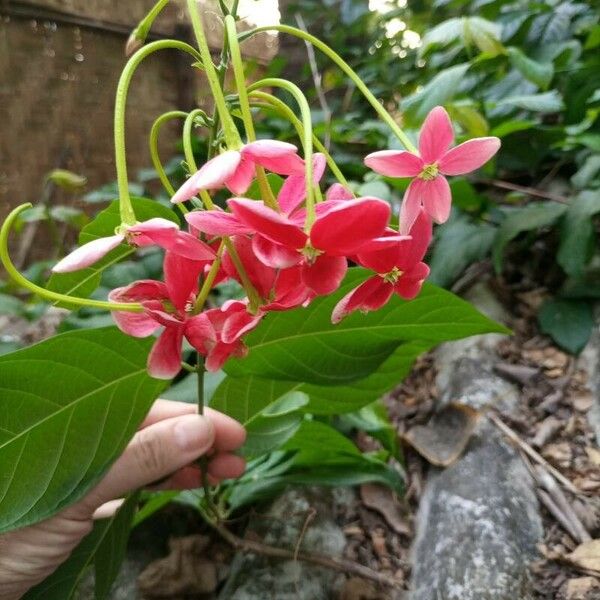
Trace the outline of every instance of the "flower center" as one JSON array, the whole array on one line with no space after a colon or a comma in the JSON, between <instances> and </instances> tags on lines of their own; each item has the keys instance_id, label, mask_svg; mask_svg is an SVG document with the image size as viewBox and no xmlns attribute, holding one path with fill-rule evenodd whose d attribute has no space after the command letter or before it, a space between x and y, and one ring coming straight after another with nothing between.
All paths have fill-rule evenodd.
<instances>
[{"instance_id":1,"label":"flower center","mask_svg":"<svg viewBox=\"0 0 600 600\"><path fill-rule=\"evenodd\" d=\"M437 163L433 163L425 166L419 175L419 179L420 178L426 181L430 181L436 178L439 172L439 168Z\"/></svg>"},{"instance_id":2,"label":"flower center","mask_svg":"<svg viewBox=\"0 0 600 600\"><path fill-rule=\"evenodd\" d=\"M304 257L307 263L312 265L316 260L319 256L323 254L323 251L317 249L311 246L309 241L304 248L300 250L301 253Z\"/></svg>"},{"instance_id":3,"label":"flower center","mask_svg":"<svg viewBox=\"0 0 600 600\"><path fill-rule=\"evenodd\" d=\"M404 273L398 267L394 267L390 272L382 276L384 281L393 285L397 283L397 282Z\"/></svg>"}]
</instances>

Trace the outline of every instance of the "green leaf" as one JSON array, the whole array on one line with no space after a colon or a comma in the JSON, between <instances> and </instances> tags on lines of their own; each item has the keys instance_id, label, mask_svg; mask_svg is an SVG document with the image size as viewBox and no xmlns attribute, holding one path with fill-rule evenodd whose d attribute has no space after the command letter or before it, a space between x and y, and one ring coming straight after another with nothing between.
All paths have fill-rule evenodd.
<instances>
[{"instance_id":1,"label":"green leaf","mask_svg":"<svg viewBox=\"0 0 600 600\"><path fill-rule=\"evenodd\" d=\"M0 357L0 472L6 475L0 480L0 533L40 521L78 500L98 481L122 451L165 384L149 377L146 371L146 361L153 339L139 340L125 336L115 328L71 332L56 336L26 349Z\"/></svg>"},{"instance_id":2,"label":"green leaf","mask_svg":"<svg viewBox=\"0 0 600 600\"><path fill-rule=\"evenodd\" d=\"M129 537L130 527L137 505L138 494L134 494L127 500L114 517L104 520L96 521L93 530L74 550L67 561L60 566L53 574L26 594L23 600L69 600L73 597L82 578L88 568L95 564L96 584L95 596L96 600L103 600L107 598L115 578L118 574L125 552L127 541Z\"/></svg>"},{"instance_id":3,"label":"green leaf","mask_svg":"<svg viewBox=\"0 0 600 600\"><path fill-rule=\"evenodd\" d=\"M72 273L54 274L49 278L47 289L61 293L81 297L89 297L96 289L100 283L102 271L120 261L134 252L133 248L125 244L121 244L102 259L90 267ZM79 237L79 244L82 245L99 238L114 235L115 230L121 223L118 201L114 201L111 205L97 215L95 219L82 230ZM156 217L167 219L176 222L179 226L179 220L173 211L152 200L134 197L132 203L137 219L143 221Z\"/></svg>"},{"instance_id":4,"label":"green leaf","mask_svg":"<svg viewBox=\"0 0 600 600\"><path fill-rule=\"evenodd\" d=\"M84 196L84 201L88 203L96 203L111 202L118 198L119 196L118 186L116 182L112 182L92 191ZM129 182L129 193L133 196L141 196L144 192L144 187L137 183Z\"/></svg>"},{"instance_id":5,"label":"green leaf","mask_svg":"<svg viewBox=\"0 0 600 600\"><path fill-rule=\"evenodd\" d=\"M504 121L497 126L493 128L489 135L492 135L501 138L505 137L513 133L530 129L537 126L536 121L524 120L507 120L509 121Z\"/></svg>"},{"instance_id":6,"label":"green leaf","mask_svg":"<svg viewBox=\"0 0 600 600\"><path fill-rule=\"evenodd\" d=\"M505 328L483 316L469 304L450 293L430 285L425 285L421 294L414 300L407 302L394 295L385 307L368 315L353 314L337 325L331 325L331 314L336 304L345 294L365 280L368 274L364 269L352 268L349 272L339 291L331 296L317 299L308 307L270 315L246 340L250 350L247 358L228 361L224 370L232 376L257 375L264 378L297 381L320 385L341 385L362 379L374 372L388 359L402 342L415 341L436 343L494 331L506 332Z\"/></svg>"},{"instance_id":7,"label":"green leaf","mask_svg":"<svg viewBox=\"0 0 600 600\"><path fill-rule=\"evenodd\" d=\"M296 433L303 419L302 409L308 404L309 399L304 393L297 391L291 391L274 402L270 404L245 422L247 434L246 441L240 451L246 457L261 455L279 448Z\"/></svg>"},{"instance_id":8,"label":"green leaf","mask_svg":"<svg viewBox=\"0 0 600 600\"><path fill-rule=\"evenodd\" d=\"M502 269L502 258L504 250L507 244L523 232L535 230L552 225L568 210L566 205L554 202L534 202L522 208L512 210L501 224L493 247L493 260L496 271L500 273Z\"/></svg>"},{"instance_id":9,"label":"green leaf","mask_svg":"<svg viewBox=\"0 0 600 600\"><path fill-rule=\"evenodd\" d=\"M557 90L553 90L548 92L538 94L520 95L512 96L498 101L498 106L506 106L504 105L514 106L528 111L544 113L553 113L562 111L564 108L564 103L562 98Z\"/></svg>"},{"instance_id":10,"label":"green leaf","mask_svg":"<svg viewBox=\"0 0 600 600\"><path fill-rule=\"evenodd\" d=\"M489 126L486 120L481 114L473 105L456 103L447 106L449 114L452 120L458 122L468 135L472 137L481 137L489 135Z\"/></svg>"},{"instance_id":11,"label":"green leaf","mask_svg":"<svg viewBox=\"0 0 600 600\"><path fill-rule=\"evenodd\" d=\"M537 85L541 89L546 90L552 80L554 73L553 63L549 62L544 63L536 61L528 57L519 49L515 47L508 47L508 54L511 64L528 80Z\"/></svg>"},{"instance_id":12,"label":"green leaf","mask_svg":"<svg viewBox=\"0 0 600 600\"><path fill-rule=\"evenodd\" d=\"M463 31L462 19L458 18L451 18L427 30L421 41L421 45L419 49L419 55L422 56L427 53L431 46L437 45L444 46L449 44L461 38Z\"/></svg>"},{"instance_id":13,"label":"green leaf","mask_svg":"<svg viewBox=\"0 0 600 600\"><path fill-rule=\"evenodd\" d=\"M482 52L492 57L496 56L504 52L504 47L500 40L502 31L500 25L477 16L462 18L464 43L467 47L473 44Z\"/></svg>"},{"instance_id":14,"label":"green leaf","mask_svg":"<svg viewBox=\"0 0 600 600\"><path fill-rule=\"evenodd\" d=\"M595 324L591 305L587 302L572 300L549 300L542 306L538 315L538 320L542 331L552 337L559 346L573 354L578 354L588 342Z\"/></svg>"},{"instance_id":15,"label":"green leaf","mask_svg":"<svg viewBox=\"0 0 600 600\"><path fill-rule=\"evenodd\" d=\"M419 91L405 99L402 103L402 107L410 120L419 124L435 106L444 104L454 97L470 66L469 62L450 67L441 71L437 74Z\"/></svg>"},{"instance_id":16,"label":"green leaf","mask_svg":"<svg viewBox=\"0 0 600 600\"><path fill-rule=\"evenodd\" d=\"M47 175L47 180L68 191L79 191L87 185L87 178L70 171L63 169L55 169Z\"/></svg>"},{"instance_id":17,"label":"green leaf","mask_svg":"<svg viewBox=\"0 0 600 600\"><path fill-rule=\"evenodd\" d=\"M6 294L0 293L0 315L24 316L25 312L25 306L23 302L17 298L13 296Z\"/></svg>"},{"instance_id":18,"label":"green leaf","mask_svg":"<svg viewBox=\"0 0 600 600\"><path fill-rule=\"evenodd\" d=\"M488 223L482 222L475 223L464 214L451 220L442 227L438 228L436 232L436 240L432 253L430 264L431 272L429 280L433 283L448 288L463 272L469 265L486 257L491 249L496 233L496 229Z\"/></svg>"},{"instance_id":19,"label":"green leaf","mask_svg":"<svg viewBox=\"0 0 600 600\"><path fill-rule=\"evenodd\" d=\"M600 193L596 191L584 191L574 198L567 210L561 228L561 240L557 258L558 262L567 274L574 276L582 275L585 267L591 256L595 243L595 233L592 218L600 212Z\"/></svg>"},{"instance_id":20,"label":"green leaf","mask_svg":"<svg viewBox=\"0 0 600 600\"><path fill-rule=\"evenodd\" d=\"M594 182L600 173L600 154L593 154L587 157L587 158L577 172L572 176L571 181L576 188L580 189L584 189Z\"/></svg>"}]
</instances>

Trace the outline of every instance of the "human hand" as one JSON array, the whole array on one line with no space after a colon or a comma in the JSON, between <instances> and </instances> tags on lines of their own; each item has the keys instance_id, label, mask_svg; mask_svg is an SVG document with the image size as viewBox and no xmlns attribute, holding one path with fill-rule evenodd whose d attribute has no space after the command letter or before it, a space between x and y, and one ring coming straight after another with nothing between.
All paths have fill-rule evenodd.
<instances>
[{"instance_id":1,"label":"human hand","mask_svg":"<svg viewBox=\"0 0 600 600\"><path fill-rule=\"evenodd\" d=\"M211 483L240 476L245 468L245 460L231 453L243 444L246 432L238 422L219 412L207 408L203 416L197 415L197 407L191 404L162 400L157 400L132 440L98 485L81 500L47 520L0 536L0 600L16 600L52 573L92 529L94 519L110 517L121 503L118 499L130 492L160 481L160 485L151 489L193 489L201 486L201 472L193 463L200 456L209 455L207 475Z\"/></svg>"}]
</instances>

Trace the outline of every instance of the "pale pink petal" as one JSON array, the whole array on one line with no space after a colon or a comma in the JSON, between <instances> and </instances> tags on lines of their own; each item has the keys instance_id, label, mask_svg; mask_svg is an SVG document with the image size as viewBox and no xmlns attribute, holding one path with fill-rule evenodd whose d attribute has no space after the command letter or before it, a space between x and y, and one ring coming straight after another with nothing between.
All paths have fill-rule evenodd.
<instances>
[{"instance_id":1,"label":"pale pink petal","mask_svg":"<svg viewBox=\"0 0 600 600\"><path fill-rule=\"evenodd\" d=\"M286 215L290 215L306 198L306 178L304 173L296 175L290 175L285 181L278 195L277 201L282 212ZM316 186L322 178L326 165L326 160L323 154L318 153L313 156L313 180Z\"/></svg>"},{"instance_id":2,"label":"pale pink petal","mask_svg":"<svg viewBox=\"0 0 600 600\"><path fill-rule=\"evenodd\" d=\"M285 142L274 140L259 140L243 146L242 153L244 157L248 157L257 164L275 173L286 175L299 174L304 172L304 162L301 157L297 154L298 150L294 145Z\"/></svg>"},{"instance_id":3,"label":"pale pink petal","mask_svg":"<svg viewBox=\"0 0 600 600\"><path fill-rule=\"evenodd\" d=\"M228 200L228 204L233 213L244 223L258 233L274 242L279 243L293 249L303 248L308 238L301 228L284 216L265 206L263 202L237 198Z\"/></svg>"},{"instance_id":4,"label":"pale pink petal","mask_svg":"<svg viewBox=\"0 0 600 600\"><path fill-rule=\"evenodd\" d=\"M137 246L142 246L151 245L153 242L151 237L146 237L152 235L156 232L171 232L179 229L178 225L174 222L170 220L156 217L129 227L127 229L128 234L132 234Z\"/></svg>"},{"instance_id":5,"label":"pale pink petal","mask_svg":"<svg viewBox=\"0 0 600 600\"><path fill-rule=\"evenodd\" d=\"M436 223L440 224L446 222L449 218L451 207L451 192L449 184L445 177L441 175L432 180L422 182L422 203L426 211Z\"/></svg>"},{"instance_id":6,"label":"pale pink petal","mask_svg":"<svg viewBox=\"0 0 600 600\"><path fill-rule=\"evenodd\" d=\"M56 273L67 273L79 270L87 267L97 262L112 250L121 244L125 240L124 236L119 234L113 236L96 239L83 245L72 252L56 264L51 270Z\"/></svg>"},{"instance_id":7,"label":"pale pink petal","mask_svg":"<svg viewBox=\"0 0 600 600\"><path fill-rule=\"evenodd\" d=\"M439 166L440 172L446 175L460 175L469 173L481 167L497 153L500 147L500 140L496 137L483 137L469 140L451 149L443 156L439 162Z\"/></svg>"},{"instance_id":8,"label":"pale pink petal","mask_svg":"<svg viewBox=\"0 0 600 600\"><path fill-rule=\"evenodd\" d=\"M348 269L346 257L340 257L323 255L318 257L313 264L304 264L301 271L303 283L313 291L316 295L327 295L332 293L338 289Z\"/></svg>"},{"instance_id":9,"label":"pale pink petal","mask_svg":"<svg viewBox=\"0 0 600 600\"><path fill-rule=\"evenodd\" d=\"M205 261L197 261L191 260L171 252L166 252L163 265L165 282L168 290L169 296L173 304L179 311L183 312L187 304L198 291L198 282L200 274L203 270L205 265Z\"/></svg>"},{"instance_id":10,"label":"pale pink petal","mask_svg":"<svg viewBox=\"0 0 600 600\"><path fill-rule=\"evenodd\" d=\"M277 274L274 269L264 264L254 253L252 240L246 236L237 236L233 238L234 247L250 281L262 298L267 298L270 296ZM223 256L222 263L223 269L227 275L241 283L241 278L234 263L231 259L230 253L226 251Z\"/></svg>"},{"instance_id":11,"label":"pale pink petal","mask_svg":"<svg viewBox=\"0 0 600 600\"><path fill-rule=\"evenodd\" d=\"M402 241L399 245L399 256L395 266L401 270L406 272L412 269L423 260L432 239L432 224L431 219L425 210L421 209L410 231L411 236L408 240Z\"/></svg>"},{"instance_id":12,"label":"pale pink petal","mask_svg":"<svg viewBox=\"0 0 600 600\"><path fill-rule=\"evenodd\" d=\"M419 152L421 157L426 164L431 164L439 161L452 143L454 139L453 127L447 112L442 106L435 106L427 116L421 130L419 138Z\"/></svg>"},{"instance_id":13,"label":"pale pink petal","mask_svg":"<svg viewBox=\"0 0 600 600\"><path fill-rule=\"evenodd\" d=\"M183 327L167 327L158 338L150 352L147 365L149 374L154 378L167 380L175 377L181 369L183 331Z\"/></svg>"},{"instance_id":14,"label":"pale pink petal","mask_svg":"<svg viewBox=\"0 0 600 600\"><path fill-rule=\"evenodd\" d=\"M424 180L420 179L414 179L410 184L405 193L400 210L399 221L399 230L400 234L405 235L409 234L410 230L418 216L422 207L423 199L423 188Z\"/></svg>"},{"instance_id":15,"label":"pale pink petal","mask_svg":"<svg viewBox=\"0 0 600 600\"><path fill-rule=\"evenodd\" d=\"M345 200L349 200L354 198L354 194L346 187L339 183L335 183L327 190L326 195L326 201L338 200L336 201Z\"/></svg>"},{"instance_id":16,"label":"pale pink petal","mask_svg":"<svg viewBox=\"0 0 600 600\"><path fill-rule=\"evenodd\" d=\"M243 157L236 170L225 182L225 184L232 193L237 195L245 193L250 186L255 176L256 167L253 161L247 158Z\"/></svg>"},{"instance_id":17,"label":"pale pink petal","mask_svg":"<svg viewBox=\"0 0 600 600\"><path fill-rule=\"evenodd\" d=\"M217 336L214 328L210 320L205 313L201 313L190 318L186 321L184 330L185 336L191 345L200 353L205 356L217 344Z\"/></svg>"},{"instance_id":18,"label":"pale pink petal","mask_svg":"<svg viewBox=\"0 0 600 600\"><path fill-rule=\"evenodd\" d=\"M252 330L258 325L264 314L252 315L246 310L237 312L229 317L225 323L221 333L221 338L224 344L232 344L239 340L244 335Z\"/></svg>"},{"instance_id":19,"label":"pale pink petal","mask_svg":"<svg viewBox=\"0 0 600 600\"><path fill-rule=\"evenodd\" d=\"M424 162L420 157L410 152L404 151L386 150L372 153L367 156L364 160L365 165L377 172L383 175L391 177L415 177L424 169Z\"/></svg>"},{"instance_id":20,"label":"pale pink petal","mask_svg":"<svg viewBox=\"0 0 600 600\"><path fill-rule=\"evenodd\" d=\"M362 284L350 292L340 300L334 309L332 315L331 320L333 324L337 324L346 316L354 311L359 310L366 312L379 309L389 301L394 289L392 285L385 282L379 275L368 279Z\"/></svg>"},{"instance_id":21,"label":"pale pink petal","mask_svg":"<svg viewBox=\"0 0 600 600\"><path fill-rule=\"evenodd\" d=\"M134 337L143 338L149 336L157 330L160 325L152 316L145 312L139 313L113 311L111 314L118 328L126 334ZM130 302L131 300L122 293L128 288L117 288L109 293L108 297L111 302Z\"/></svg>"},{"instance_id":22,"label":"pale pink petal","mask_svg":"<svg viewBox=\"0 0 600 600\"><path fill-rule=\"evenodd\" d=\"M252 246L255 256L265 265L274 269L286 269L299 263L302 259L302 255L297 251L276 243L256 233L252 240Z\"/></svg>"},{"instance_id":23,"label":"pale pink petal","mask_svg":"<svg viewBox=\"0 0 600 600\"><path fill-rule=\"evenodd\" d=\"M424 263L419 263L409 272L402 276L394 286L394 292L406 300L412 300L420 293L423 283L428 276L430 271L429 267Z\"/></svg>"},{"instance_id":24,"label":"pale pink petal","mask_svg":"<svg viewBox=\"0 0 600 600\"><path fill-rule=\"evenodd\" d=\"M172 198L171 203L178 203L188 200L197 195L200 190L208 190L222 187L228 179L232 177L236 171L241 161L241 154L236 151L227 151L215 157L209 161L198 171L194 174L183 184Z\"/></svg>"},{"instance_id":25,"label":"pale pink petal","mask_svg":"<svg viewBox=\"0 0 600 600\"><path fill-rule=\"evenodd\" d=\"M353 253L366 243L383 234L388 224L391 212L389 204L377 198L359 198L359 199L342 202L324 215L318 217L311 229L310 238L312 245L316 248L334 256L345 256Z\"/></svg>"},{"instance_id":26,"label":"pale pink petal","mask_svg":"<svg viewBox=\"0 0 600 600\"><path fill-rule=\"evenodd\" d=\"M250 233L250 228L243 224L232 214L226 212L219 208L212 210L205 210L188 212L185 216L186 222L199 231L211 236L235 235L240 234Z\"/></svg>"}]
</instances>

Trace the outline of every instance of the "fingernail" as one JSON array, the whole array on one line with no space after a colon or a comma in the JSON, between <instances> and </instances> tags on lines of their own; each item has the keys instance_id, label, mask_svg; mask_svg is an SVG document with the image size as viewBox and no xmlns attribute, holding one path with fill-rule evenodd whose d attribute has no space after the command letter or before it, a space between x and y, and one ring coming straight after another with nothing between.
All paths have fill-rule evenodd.
<instances>
[{"instance_id":1,"label":"fingernail","mask_svg":"<svg viewBox=\"0 0 600 600\"><path fill-rule=\"evenodd\" d=\"M174 434L175 442L181 450L188 452L196 452L200 453L206 451L213 445L215 436L214 429L212 422L204 416L198 415L187 415L180 418L174 427Z\"/></svg>"}]
</instances>

